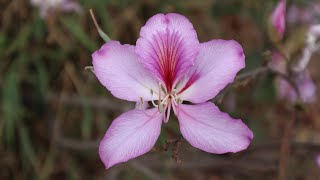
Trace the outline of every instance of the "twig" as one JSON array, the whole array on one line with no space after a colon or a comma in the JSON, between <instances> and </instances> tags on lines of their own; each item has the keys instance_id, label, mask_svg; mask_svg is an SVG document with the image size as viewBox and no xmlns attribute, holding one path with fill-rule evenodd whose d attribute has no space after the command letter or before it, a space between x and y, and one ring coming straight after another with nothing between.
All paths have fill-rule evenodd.
<instances>
[{"instance_id":1,"label":"twig","mask_svg":"<svg viewBox=\"0 0 320 180\"><path fill-rule=\"evenodd\" d=\"M269 71L269 68L267 67L261 67L252 71L244 73L241 74L236 77L234 83L232 84L230 84L219 93L216 97L212 99L212 102L217 102L221 101L226 94L234 87L236 87L238 86L245 81L247 81L251 80L255 78L259 75L265 73Z\"/></svg>"},{"instance_id":2,"label":"twig","mask_svg":"<svg viewBox=\"0 0 320 180\"><path fill-rule=\"evenodd\" d=\"M278 180L283 180L287 179L287 174L288 162L290 158L291 148L290 149L290 144L292 133L293 128L295 123L297 120L297 116L298 116L296 107L295 109L294 107L294 117L290 119L287 123L285 128L284 131L281 142L280 151L279 168L278 166L279 172Z\"/></svg>"}]
</instances>

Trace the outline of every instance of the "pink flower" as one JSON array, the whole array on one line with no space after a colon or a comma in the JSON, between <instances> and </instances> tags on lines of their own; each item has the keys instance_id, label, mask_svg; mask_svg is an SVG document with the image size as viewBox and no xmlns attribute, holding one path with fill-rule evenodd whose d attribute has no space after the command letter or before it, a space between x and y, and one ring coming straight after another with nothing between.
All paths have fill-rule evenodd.
<instances>
[{"instance_id":1,"label":"pink flower","mask_svg":"<svg viewBox=\"0 0 320 180\"><path fill-rule=\"evenodd\" d=\"M45 18L55 11L56 10L61 10L67 12L80 12L81 10L81 8L79 4L75 2L68 0L31 0L31 4L35 6L40 8L40 15Z\"/></svg>"},{"instance_id":2,"label":"pink flower","mask_svg":"<svg viewBox=\"0 0 320 180\"><path fill-rule=\"evenodd\" d=\"M276 31L280 37L281 39L283 36L285 31L286 21L285 23L286 9L286 1L284 0L280 0L280 1L274 10L271 17L271 23L273 27Z\"/></svg>"},{"instance_id":3,"label":"pink flower","mask_svg":"<svg viewBox=\"0 0 320 180\"><path fill-rule=\"evenodd\" d=\"M296 75L293 82L296 86L300 94L301 100L305 103L311 103L315 101L316 99L316 86L314 82L311 78L310 73L306 70ZM296 102L298 100L296 92L292 86L292 85L287 82L286 80L282 79L277 79L276 84L277 82L277 87L279 98L284 99L286 99L292 102Z\"/></svg>"},{"instance_id":4,"label":"pink flower","mask_svg":"<svg viewBox=\"0 0 320 180\"><path fill-rule=\"evenodd\" d=\"M122 45L116 41L110 41L104 45L92 55L95 74L99 80L115 97L129 101L145 103L151 101L155 108L147 109L137 108L121 115L113 121L100 144L99 155L106 168L131 159L146 153L154 146L160 134L162 121L167 122L169 118L171 107L178 119L181 133L188 142L195 147L210 153L220 154L230 152L236 152L246 149L253 137L253 133L241 120L232 118L227 114L222 112L212 103L208 101L214 97L229 83L233 82L236 75L245 65L245 58L241 45L232 40L214 40L204 43L199 43L196 32L189 20L181 15L173 13L169 14L158 14L149 19L140 32L140 37L137 41L136 46L128 45Z\"/></svg>"},{"instance_id":5,"label":"pink flower","mask_svg":"<svg viewBox=\"0 0 320 180\"><path fill-rule=\"evenodd\" d=\"M288 24L294 24L292 25L303 24L313 24L318 22L318 18L317 18L320 14L320 3L318 2L311 2L306 6L299 6L293 5L288 9L288 13L287 18Z\"/></svg>"}]
</instances>

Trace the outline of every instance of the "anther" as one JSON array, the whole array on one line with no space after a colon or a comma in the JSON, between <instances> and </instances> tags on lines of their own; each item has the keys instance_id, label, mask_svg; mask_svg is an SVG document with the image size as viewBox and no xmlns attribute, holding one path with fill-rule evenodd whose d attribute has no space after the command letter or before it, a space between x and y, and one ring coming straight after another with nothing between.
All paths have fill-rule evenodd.
<instances>
[{"instance_id":1,"label":"anther","mask_svg":"<svg viewBox=\"0 0 320 180\"><path fill-rule=\"evenodd\" d=\"M153 97L153 90L151 88L150 92L151 96L151 101L154 106L158 108L158 105L154 102Z\"/></svg>"}]
</instances>

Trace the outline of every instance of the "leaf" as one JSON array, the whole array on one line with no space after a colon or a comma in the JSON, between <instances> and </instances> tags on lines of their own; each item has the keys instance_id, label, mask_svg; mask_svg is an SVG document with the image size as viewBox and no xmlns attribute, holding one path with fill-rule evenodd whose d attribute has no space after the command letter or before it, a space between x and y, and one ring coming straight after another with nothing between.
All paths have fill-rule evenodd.
<instances>
[{"instance_id":1,"label":"leaf","mask_svg":"<svg viewBox=\"0 0 320 180\"><path fill-rule=\"evenodd\" d=\"M24 47L27 43L29 36L30 38L32 28L31 24L27 24L29 25L24 26L20 31L18 35L14 38L14 40L9 46L7 50L7 54L10 54L20 48Z\"/></svg>"},{"instance_id":2,"label":"leaf","mask_svg":"<svg viewBox=\"0 0 320 180\"><path fill-rule=\"evenodd\" d=\"M19 80L17 68L17 64L15 62L10 68L4 80L3 88L2 93L3 100L2 103L3 111L3 115L5 123L5 135L7 142L11 144L13 142L15 131L15 127L17 123L21 118L22 114L22 106L20 97L19 86Z\"/></svg>"},{"instance_id":3,"label":"leaf","mask_svg":"<svg viewBox=\"0 0 320 180\"><path fill-rule=\"evenodd\" d=\"M40 91L42 95L46 94L48 88L48 84L49 80L48 78L49 76L45 68L45 67L41 61L36 61L34 62L36 66L37 74L36 86L39 87Z\"/></svg>"},{"instance_id":4,"label":"leaf","mask_svg":"<svg viewBox=\"0 0 320 180\"><path fill-rule=\"evenodd\" d=\"M36 153L31 143L31 140L29 135L25 127L23 126L19 126L19 131L21 146L22 147L21 150L22 156L23 154L28 163L27 165L29 166L32 165L32 166L36 172L37 166Z\"/></svg>"}]
</instances>

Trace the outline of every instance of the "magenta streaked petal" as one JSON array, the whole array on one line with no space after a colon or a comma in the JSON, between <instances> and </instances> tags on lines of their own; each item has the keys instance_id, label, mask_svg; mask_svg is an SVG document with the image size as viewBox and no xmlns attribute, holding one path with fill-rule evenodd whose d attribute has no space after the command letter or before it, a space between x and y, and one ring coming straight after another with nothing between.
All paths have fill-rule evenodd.
<instances>
[{"instance_id":1,"label":"magenta streaked petal","mask_svg":"<svg viewBox=\"0 0 320 180\"><path fill-rule=\"evenodd\" d=\"M186 17L178 14L171 13L169 14L158 14L150 18L140 32L140 38L137 40L136 51L139 57L140 62L160 81L164 84L168 91L171 91L172 86L181 75L192 66L198 54L199 48L199 43L196 32L191 23Z\"/></svg>"},{"instance_id":2,"label":"magenta streaked petal","mask_svg":"<svg viewBox=\"0 0 320 180\"><path fill-rule=\"evenodd\" d=\"M210 153L214 153L219 154L231 152L238 152L248 148L250 143L253 138L253 134L249 128L240 120L231 118L228 114L222 112L211 102L195 105L185 105L181 104L175 108L175 112L178 118L181 132L184 138L193 146L200 149Z\"/></svg>"},{"instance_id":3,"label":"magenta streaked petal","mask_svg":"<svg viewBox=\"0 0 320 180\"><path fill-rule=\"evenodd\" d=\"M116 41L110 41L101 47L101 49L92 54L93 61L93 65L95 74L101 83L117 98L132 101L138 102L142 100L147 101L151 100L151 95L150 91L153 90L154 94L157 94L159 88L157 82L152 77L148 70L146 70L138 60L138 58L135 53L135 47L130 45L122 45ZM152 96L157 99L157 95Z\"/></svg>"},{"instance_id":4,"label":"magenta streaked petal","mask_svg":"<svg viewBox=\"0 0 320 180\"><path fill-rule=\"evenodd\" d=\"M241 69L245 67L245 56L242 48L240 44L233 40L213 40L205 43L201 43L199 56L194 65L185 79L185 85L181 85L178 89L178 94L181 99L184 100L190 101L194 103L202 103L207 101L211 99L217 95L227 84L233 82L236 75Z\"/></svg>"},{"instance_id":5,"label":"magenta streaked petal","mask_svg":"<svg viewBox=\"0 0 320 180\"><path fill-rule=\"evenodd\" d=\"M275 29L280 35L282 37L285 31L285 25L286 21L285 23L286 9L286 1L284 0L280 0L280 1L273 12L271 18L272 24Z\"/></svg>"},{"instance_id":6,"label":"magenta streaked petal","mask_svg":"<svg viewBox=\"0 0 320 180\"><path fill-rule=\"evenodd\" d=\"M132 110L127 112L123 114L113 121L100 144L99 149L99 155L104 164L107 169L114 165L122 162L126 162L131 159L137 157L146 153L154 146L160 134L162 121L162 114L160 114L156 108L148 110Z\"/></svg>"}]
</instances>

